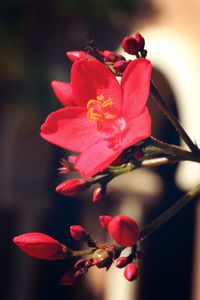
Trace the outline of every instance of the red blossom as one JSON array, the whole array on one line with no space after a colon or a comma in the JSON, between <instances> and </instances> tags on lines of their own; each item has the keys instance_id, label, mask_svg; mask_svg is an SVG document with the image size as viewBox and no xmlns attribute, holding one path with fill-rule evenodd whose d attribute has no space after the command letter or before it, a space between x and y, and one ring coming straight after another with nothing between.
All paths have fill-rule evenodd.
<instances>
[{"instance_id":1,"label":"red blossom","mask_svg":"<svg viewBox=\"0 0 200 300\"><path fill-rule=\"evenodd\" d=\"M125 268L124 272L124 276L128 281L132 281L136 279L138 276L138 269L136 264L134 263L129 263Z\"/></svg>"},{"instance_id":2,"label":"red blossom","mask_svg":"<svg viewBox=\"0 0 200 300\"><path fill-rule=\"evenodd\" d=\"M71 250L69 249L58 241L47 235L42 233L35 232L31 232L14 237L13 242L23 251L30 256L34 257L35 258L47 260L60 260L64 259L69 255L70 255Z\"/></svg>"},{"instance_id":3,"label":"red blossom","mask_svg":"<svg viewBox=\"0 0 200 300\"><path fill-rule=\"evenodd\" d=\"M70 180L66 180L58 185L56 188L56 191L66 196L74 196L86 190L90 185L88 182L83 179L68 179Z\"/></svg>"},{"instance_id":4,"label":"red blossom","mask_svg":"<svg viewBox=\"0 0 200 300\"><path fill-rule=\"evenodd\" d=\"M119 244L125 247L132 246L136 244L139 238L139 229L138 225L135 220L127 216L122 215L118 215L111 220L108 225L108 231L113 240Z\"/></svg>"},{"instance_id":5,"label":"red blossom","mask_svg":"<svg viewBox=\"0 0 200 300\"><path fill-rule=\"evenodd\" d=\"M73 100L75 105L62 108L50 114L41 128L41 136L48 141L65 149L80 153L75 162L75 169L79 171L84 178L90 177L102 171L110 165L125 149L150 136L151 132L151 119L148 110L145 105L148 97L149 91L151 71L151 65L148 60L141 58L130 62L123 74L120 84L110 70L103 64L96 60L81 60L74 63L72 67L71 76L71 82L68 86L70 91L67 92L65 102Z\"/></svg>"}]
</instances>

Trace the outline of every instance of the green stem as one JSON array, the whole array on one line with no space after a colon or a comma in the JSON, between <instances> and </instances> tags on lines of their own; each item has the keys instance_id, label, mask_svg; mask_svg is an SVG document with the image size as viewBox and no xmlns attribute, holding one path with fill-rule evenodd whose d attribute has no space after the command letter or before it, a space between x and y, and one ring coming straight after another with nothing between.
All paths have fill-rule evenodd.
<instances>
[{"instance_id":1,"label":"green stem","mask_svg":"<svg viewBox=\"0 0 200 300\"><path fill-rule=\"evenodd\" d=\"M187 151L183 149L183 148L176 145L172 145L159 140L153 137L151 137L150 140L150 147L152 146L156 148L157 149L163 150L166 153L177 156L177 157L182 159L183 160L187 160L196 162L200 162L200 153L199 151L194 153L194 152ZM148 147L147 145L147 149L146 151L148 151ZM145 151L145 149L143 150Z\"/></svg>"},{"instance_id":2,"label":"green stem","mask_svg":"<svg viewBox=\"0 0 200 300\"><path fill-rule=\"evenodd\" d=\"M200 195L200 184L198 185L192 189L176 202L169 208L157 218L148 225L143 228L140 233L140 237L141 241L145 240L147 238L153 233L161 226L165 223L172 217L177 213L186 205L193 199Z\"/></svg>"},{"instance_id":3,"label":"green stem","mask_svg":"<svg viewBox=\"0 0 200 300\"><path fill-rule=\"evenodd\" d=\"M152 98L154 99L157 105L161 111L168 119L185 142L188 146L190 150L194 153L199 152L199 149L196 144L193 143L193 142L181 125L178 120L172 112L168 105L167 105L158 91L152 82L151 82L150 86L150 90Z\"/></svg>"},{"instance_id":4,"label":"green stem","mask_svg":"<svg viewBox=\"0 0 200 300\"><path fill-rule=\"evenodd\" d=\"M90 248L89 248L85 250L73 250L72 255L74 257L79 256L83 256L92 254L97 248L96 247L92 247Z\"/></svg>"}]
</instances>

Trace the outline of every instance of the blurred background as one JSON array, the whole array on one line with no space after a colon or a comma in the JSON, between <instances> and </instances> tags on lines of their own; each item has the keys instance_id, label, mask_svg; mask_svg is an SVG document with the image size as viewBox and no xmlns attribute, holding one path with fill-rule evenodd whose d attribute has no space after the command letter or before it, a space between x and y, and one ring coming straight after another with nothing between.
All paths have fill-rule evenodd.
<instances>
[{"instance_id":1,"label":"blurred background","mask_svg":"<svg viewBox=\"0 0 200 300\"><path fill-rule=\"evenodd\" d=\"M0 191L0 300L81 299L124 300L163 300L168 299L199 300L200 248L198 238L198 208L195 201L160 229L143 245L146 256L140 267L140 277L136 284L126 282L121 272L113 268L105 274L105 270L93 270L76 287L63 287L58 284L59 279L69 267L70 262L49 262L36 260L23 254L12 242L13 236L32 231L46 233L73 248L80 247L70 237L68 227L73 224L84 224L86 229L102 240L106 238L101 232L98 223L98 215L124 213L136 218L142 225L150 221L170 205L199 179L200 171L193 164L181 166L176 173L176 166L159 167L153 170L140 170L119 178L110 185L106 199L102 202L95 205L91 203L91 191L78 198L66 198L55 193L54 187L64 179L57 171L61 157L66 157L62 150L42 140L39 136L38 132L48 113L60 107L50 87L51 80L69 81L71 64L65 56L66 51L84 49L88 41L94 38L97 46L101 49L114 50L119 47L123 36L139 31L145 36L147 50L154 65L153 78L161 93L181 120L192 137L198 141L200 137L198 122L200 92L198 80L200 67L198 62L199 44L200 3L196 0L157 1L139 0L58 0L54 1L36 0L2 0L0 6L0 92L1 96L0 125L0 164L1 168ZM163 118L155 105L149 101L148 105L153 119L153 135L171 143L179 144L179 138L167 121Z\"/></svg>"}]
</instances>

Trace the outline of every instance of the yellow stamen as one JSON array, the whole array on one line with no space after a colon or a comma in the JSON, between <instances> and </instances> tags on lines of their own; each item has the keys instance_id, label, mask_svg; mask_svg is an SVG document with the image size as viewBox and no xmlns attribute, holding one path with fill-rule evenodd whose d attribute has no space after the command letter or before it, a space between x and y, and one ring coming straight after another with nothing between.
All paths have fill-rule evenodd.
<instances>
[{"instance_id":1,"label":"yellow stamen","mask_svg":"<svg viewBox=\"0 0 200 300\"><path fill-rule=\"evenodd\" d=\"M113 102L111 97L110 97L106 100L104 100L104 97L101 93L96 99L92 99L87 102L87 107L88 111L87 116L91 121L96 122L98 123L106 120L110 120L115 119L116 116L108 111L107 112L107 108L111 108L113 106Z\"/></svg>"}]
</instances>

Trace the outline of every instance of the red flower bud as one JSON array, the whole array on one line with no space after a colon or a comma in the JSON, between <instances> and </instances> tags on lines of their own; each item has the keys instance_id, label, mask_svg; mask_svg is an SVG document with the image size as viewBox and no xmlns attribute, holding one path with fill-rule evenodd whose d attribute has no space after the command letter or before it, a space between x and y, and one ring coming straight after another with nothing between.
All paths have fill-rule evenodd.
<instances>
[{"instance_id":1,"label":"red flower bud","mask_svg":"<svg viewBox=\"0 0 200 300\"><path fill-rule=\"evenodd\" d=\"M138 269L135 263L129 263L125 268L124 272L124 276L128 281L132 281L136 279L138 276Z\"/></svg>"},{"instance_id":2,"label":"red flower bud","mask_svg":"<svg viewBox=\"0 0 200 300\"><path fill-rule=\"evenodd\" d=\"M118 54L115 52L113 52L108 50L100 51L102 50L97 50L98 54L102 56L103 56L104 60L104 62L109 63L113 63L119 60L125 61L126 60L122 55Z\"/></svg>"},{"instance_id":3,"label":"red flower bud","mask_svg":"<svg viewBox=\"0 0 200 300\"><path fill-rule=\"evenodd\" d=\"M128 65L130 61L118 60L120 61L118 61L113 64L113 68L116 72L123 73Z\"/></svg>"},{"instance_id":4,"label":"red flower bud","mask_svg":"<svg viewBox=\"0 0 200 300\"><path fill-rule=\"evenodd\" d=\"M33 233L28 233L24 234L14 237L13 242L23 251L27 254L31 256L39 259L50 260L58 260L65 259L71 252L72 251L58 241L49 236L45 234L36 232L31 232Z\"/></svg>"},{"instance_id":5,"label":"red flower bud","mask_svg":"<svg viewBox=\"0 0 200 300\"><path fill-rule=\"evenodd\" d=\"M122 215L118 215L111 220L108 225L108 231L113 240L118 243L118 244L126 247L135 245L137 242L139 238L139 229L138 225L135 220L127 216Z\"/></svg>"},{"instance_id":6,"label":"red flower bud","mask_svg":"<svg viewBox=\"0 0 200 300\"><path fill-rule=\"evenodd\" d=\"M102 215L104 216L99 216L99 220L101 227L105 230L109 229L108 228L108 226L110 222L113 218L113 217L106 215Z\"/></svg>"},{"instance_id":7,"label":"red flower bud","mask_svg":"<svg viewBox=\"0 0 200 300\"><path fill-rule=\"evenodd\" d=\"M78 194L86 190L90 185L88 182L83 179L68 179L70 180L66 180L60 184L56 187L56 191L66 196L73 196Z\"/></svg>"},{"instance_id":8,"label":"red flower bud","mask_svg":"<svg viewBox=\"0 0 200 300\"><path fill-rule=\"evenodd\" d=\"M77 271L73 270L72 271L65 273L62 277L59 282L59 284L66 286L68 286L75 285L79 279L81 279L82 276L86 274L80 270Z\"/></svg>"},{"instance_id":9,"label":"red flower bud","mask_svg":"<svg viewBox=\"0 0 200 300\"><path fill-rule=\"evenodd\" d=\"M81 60L95 60L95 58L91 55L86 52L82 51L69 51L67 52L66 53L67 57L73 62L75 62Z\"/></svg>"},{"instance_id":10,"label":"red flower bud","mask_svg":"<svg viewBox=\"0 0 200 300\"><path fill-rule=\"evenodd\" d=\"M94 190L92 200L94 203L99 202L105 195L106 191L106 187L105 186L102 186L98 187Z\"/></svg>"},{"instance_id":11,"label":"red flower bud","mask_svg":"<svg viewBox=\"0 0 200 300\"><path fill-rule=\"evenodd\" d=\"M137 32L135 35L135 40L137 41L138 45L139 52L140 50L141 52L144 48L145 44L145 40L140 33Z\"/></svg>"},{"instance_id":12,"label":"red flower bud","mask_svg":"<svg viewBox=\"0 0 200 300\"><path fill-rule=\"evenodd\" d=\"M121 268L125 267L130 261L129 257L119 257L116 261L116 267Z\"/></svg>"},{"instance_id":13,"label":"red flower bud","mask_svg":"<svg viewBox=\"0 0 200 300\"><path fill-rule=\"evenodd\" d=\"M74 226L70 226L70 233L72 237L73 238L79 241L88 241L89 238L90 240L90 235L82 226L78 225L72 225Z\"/></svg>"},{"instance_id":14,"label":"red flower bud","mask_svg":"<svg viewBox=\"0 0 200 300\"><path fill-rule=\"evenodd\" d=\"M129 53L127 54L135 55L137 54L139 50L139 46L138 43L134 37L130 36L126 36L123 40L122 42L122 46L125 52Z\"/></svg>"}]
</instances>

